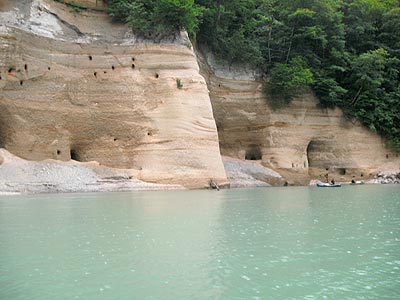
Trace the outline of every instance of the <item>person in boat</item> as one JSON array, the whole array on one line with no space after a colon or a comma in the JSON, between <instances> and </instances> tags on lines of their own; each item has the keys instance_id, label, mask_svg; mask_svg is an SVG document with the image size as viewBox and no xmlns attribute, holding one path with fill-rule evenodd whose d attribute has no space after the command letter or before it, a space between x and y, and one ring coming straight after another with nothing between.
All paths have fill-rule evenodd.
<instances>
[{"instance_id":1,"label":"person in boat","mask_svg":"<svg viewBox=\"0 0 400 300\"><path fill-rule=\"evenodd\" d=\"M335 181L334 178L332 178L330 183L332 184L330 185L335 185Z\"/></svg>"},{"instance_id":2,"label":"person in boat","mask_svg":"<svg viewBox=\"0 0 400 300\"><path fill-rule=\"evenodd\" d=\"M329 183L329 177L327 172L325 175L326 183Z\"/></svg>"},{"instance_id":3,"label":"person in boat","mask_svg":"<svg viewBox=\"0 0 400 300\"><path fill-rule=\"evenodd\" d=\"M355 184L356 183L354 175L351 180L351 184Z\"/></svg>"}]
</instances>

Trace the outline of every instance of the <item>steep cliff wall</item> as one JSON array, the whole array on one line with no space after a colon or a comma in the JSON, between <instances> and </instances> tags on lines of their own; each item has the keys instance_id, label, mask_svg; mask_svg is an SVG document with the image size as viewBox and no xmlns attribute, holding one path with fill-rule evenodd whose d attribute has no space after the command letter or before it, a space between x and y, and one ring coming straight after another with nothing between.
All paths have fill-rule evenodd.
<instances>
[{"instance_id":1,"label":"steep cliff wall","mask_svg":"<svg viewBox=\"0 0 400 300\"><path fill-rule=\"evenodd\" d=\"M89 10L71 13L71 7L52 1L24 0L17 3L3 0L0 6L2 23L0 27L0 146L20 157L31 160L39 160L50 158L66 161L72 159L84 162L97 161L105 166L138 170L138 179L160 183L178 183L188 187L205 187L210 178L226 184L226 176L221 159L216 128L206 84L199 71L195 55L190 46L190 42L184 34L172 40L159 44L138 40L126 27L113 24L104 13ZM181 81L183 87L178 89L177 80Z\"/></svg>"},{"instance_id":2,"label":"steep cliff wall","mask_svg":"<svg viewBox=\"0 0 400 300\"><path fill-rule=\"evenodd\" d=\"M260 160L264 166L270 167L285 175L290 182L305 184L309 179L328 174L342 177L345 181L352 175L365 178L371 177L379 170L395 170L400 168L400 160L399 155L392 152L384 146L384 142L378 135L371 132L358 123L353 123L345 119L340 109L320 109L316 98L310 94L297 99L288 107L274 111L267 105L267 101L262 92L262 83L257 78L257 74L238 68L220 65L209 54L200 56L200 64L202 72L207 81L217 124L222 154L242 159L255 160Z\"/></svg>"}]
</instances>

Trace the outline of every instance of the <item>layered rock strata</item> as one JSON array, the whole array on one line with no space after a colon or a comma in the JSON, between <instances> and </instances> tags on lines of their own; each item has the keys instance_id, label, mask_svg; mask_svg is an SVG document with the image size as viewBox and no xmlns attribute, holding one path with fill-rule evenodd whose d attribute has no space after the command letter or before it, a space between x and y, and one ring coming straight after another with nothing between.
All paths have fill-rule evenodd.
<instances>
[{"instance_id":1,"label":"layered rock strata","mask_svg":"<svg viewBox=\"0 0 400 300\"><path fill-rule=\"evenodd\" d=\"M333 176L338 179L347 180L353 175L360 179L370 178L380 170L400 170L400 160L399 155L386 148L383 140L378 135L371 132L357 122L351 122L344 117L341 109L322 109L318 107L318 101L311 93L295 100L287 107L277 110L272 110L262 91L262 82L254 72L246 71L242 68L233 66L224 66L214 60L212 56L207 51L205 55L199 55L202 73L207 81L218 129L221 150L222 154L244 160L258 160L265 166L276 170L294 184L307 184L310 178L324 178L326 174Z\"/></svg>"},{"instance_id":2,"label":"layered rock strata","mask_svg":"<svg viewBox=\"0 0 400 300\"><path fill-rule=\"evenodd\" d=\"M210 177L224 185L227 181L219 149L217 132L205 81L199 73L198 65L189 40L184 34L159 44L137 39L127 27L113 24L104 13L88 10L73 14L70 7L53 1L24 0L16 4L11 1L3 1L1 6L0 45L0 146L21 158L37 161L47 159L66 161L71 159L82 162L96 161L105 166L135 170L136 178L149 182L178 184L191 188L206 187Z\"/></svg>"}]
</instances>

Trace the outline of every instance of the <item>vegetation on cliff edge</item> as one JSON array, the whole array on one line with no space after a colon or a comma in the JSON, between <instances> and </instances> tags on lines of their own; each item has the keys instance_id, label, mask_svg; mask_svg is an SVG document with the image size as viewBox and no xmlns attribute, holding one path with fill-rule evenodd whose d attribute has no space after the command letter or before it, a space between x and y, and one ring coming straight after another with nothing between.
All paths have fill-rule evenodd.
<instances>
[{"instance_id":1,"label":"vegetation on cliff edge","mask_svg":"<svg viewBox=\"0 0 400 300\"><path fill-rule=\"evenodd\" d=\"M221 59L231 63L245 63L261 69L266 79L265 89L276 108L289 103L291 99L309 88L313 90L324 107L340 106L349 118L357 118L373 131L382 134L393 149L400 152L400 0L222 0L108 0L109 12L113 17L131 25L136 32L143 34L154 32L161 35L184 29L193 34L197 32L197 42L206 45Z\"/></svg>"}]
</instances>

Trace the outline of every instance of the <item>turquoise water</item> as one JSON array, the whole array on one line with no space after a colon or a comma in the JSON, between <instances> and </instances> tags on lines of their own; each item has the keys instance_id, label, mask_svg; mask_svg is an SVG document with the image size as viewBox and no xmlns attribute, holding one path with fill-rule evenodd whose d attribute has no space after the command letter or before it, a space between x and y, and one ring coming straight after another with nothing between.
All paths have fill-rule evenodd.
<instances>
[{"instance_id":1,"label":"turquoise water","mask_svg":"<svg viewBox=\"0 0 400 300\"><path fill-rule=\"evenodd\" d=\"M54 299L175 299L357 299L400 299L400 186L346 186L336 189L324 189L312 187L243 189L212 191L179 191L136 193L68 194L0 197L0 299L10 300L25 299L33 300Z\"/></svg>"}]
</instances>

